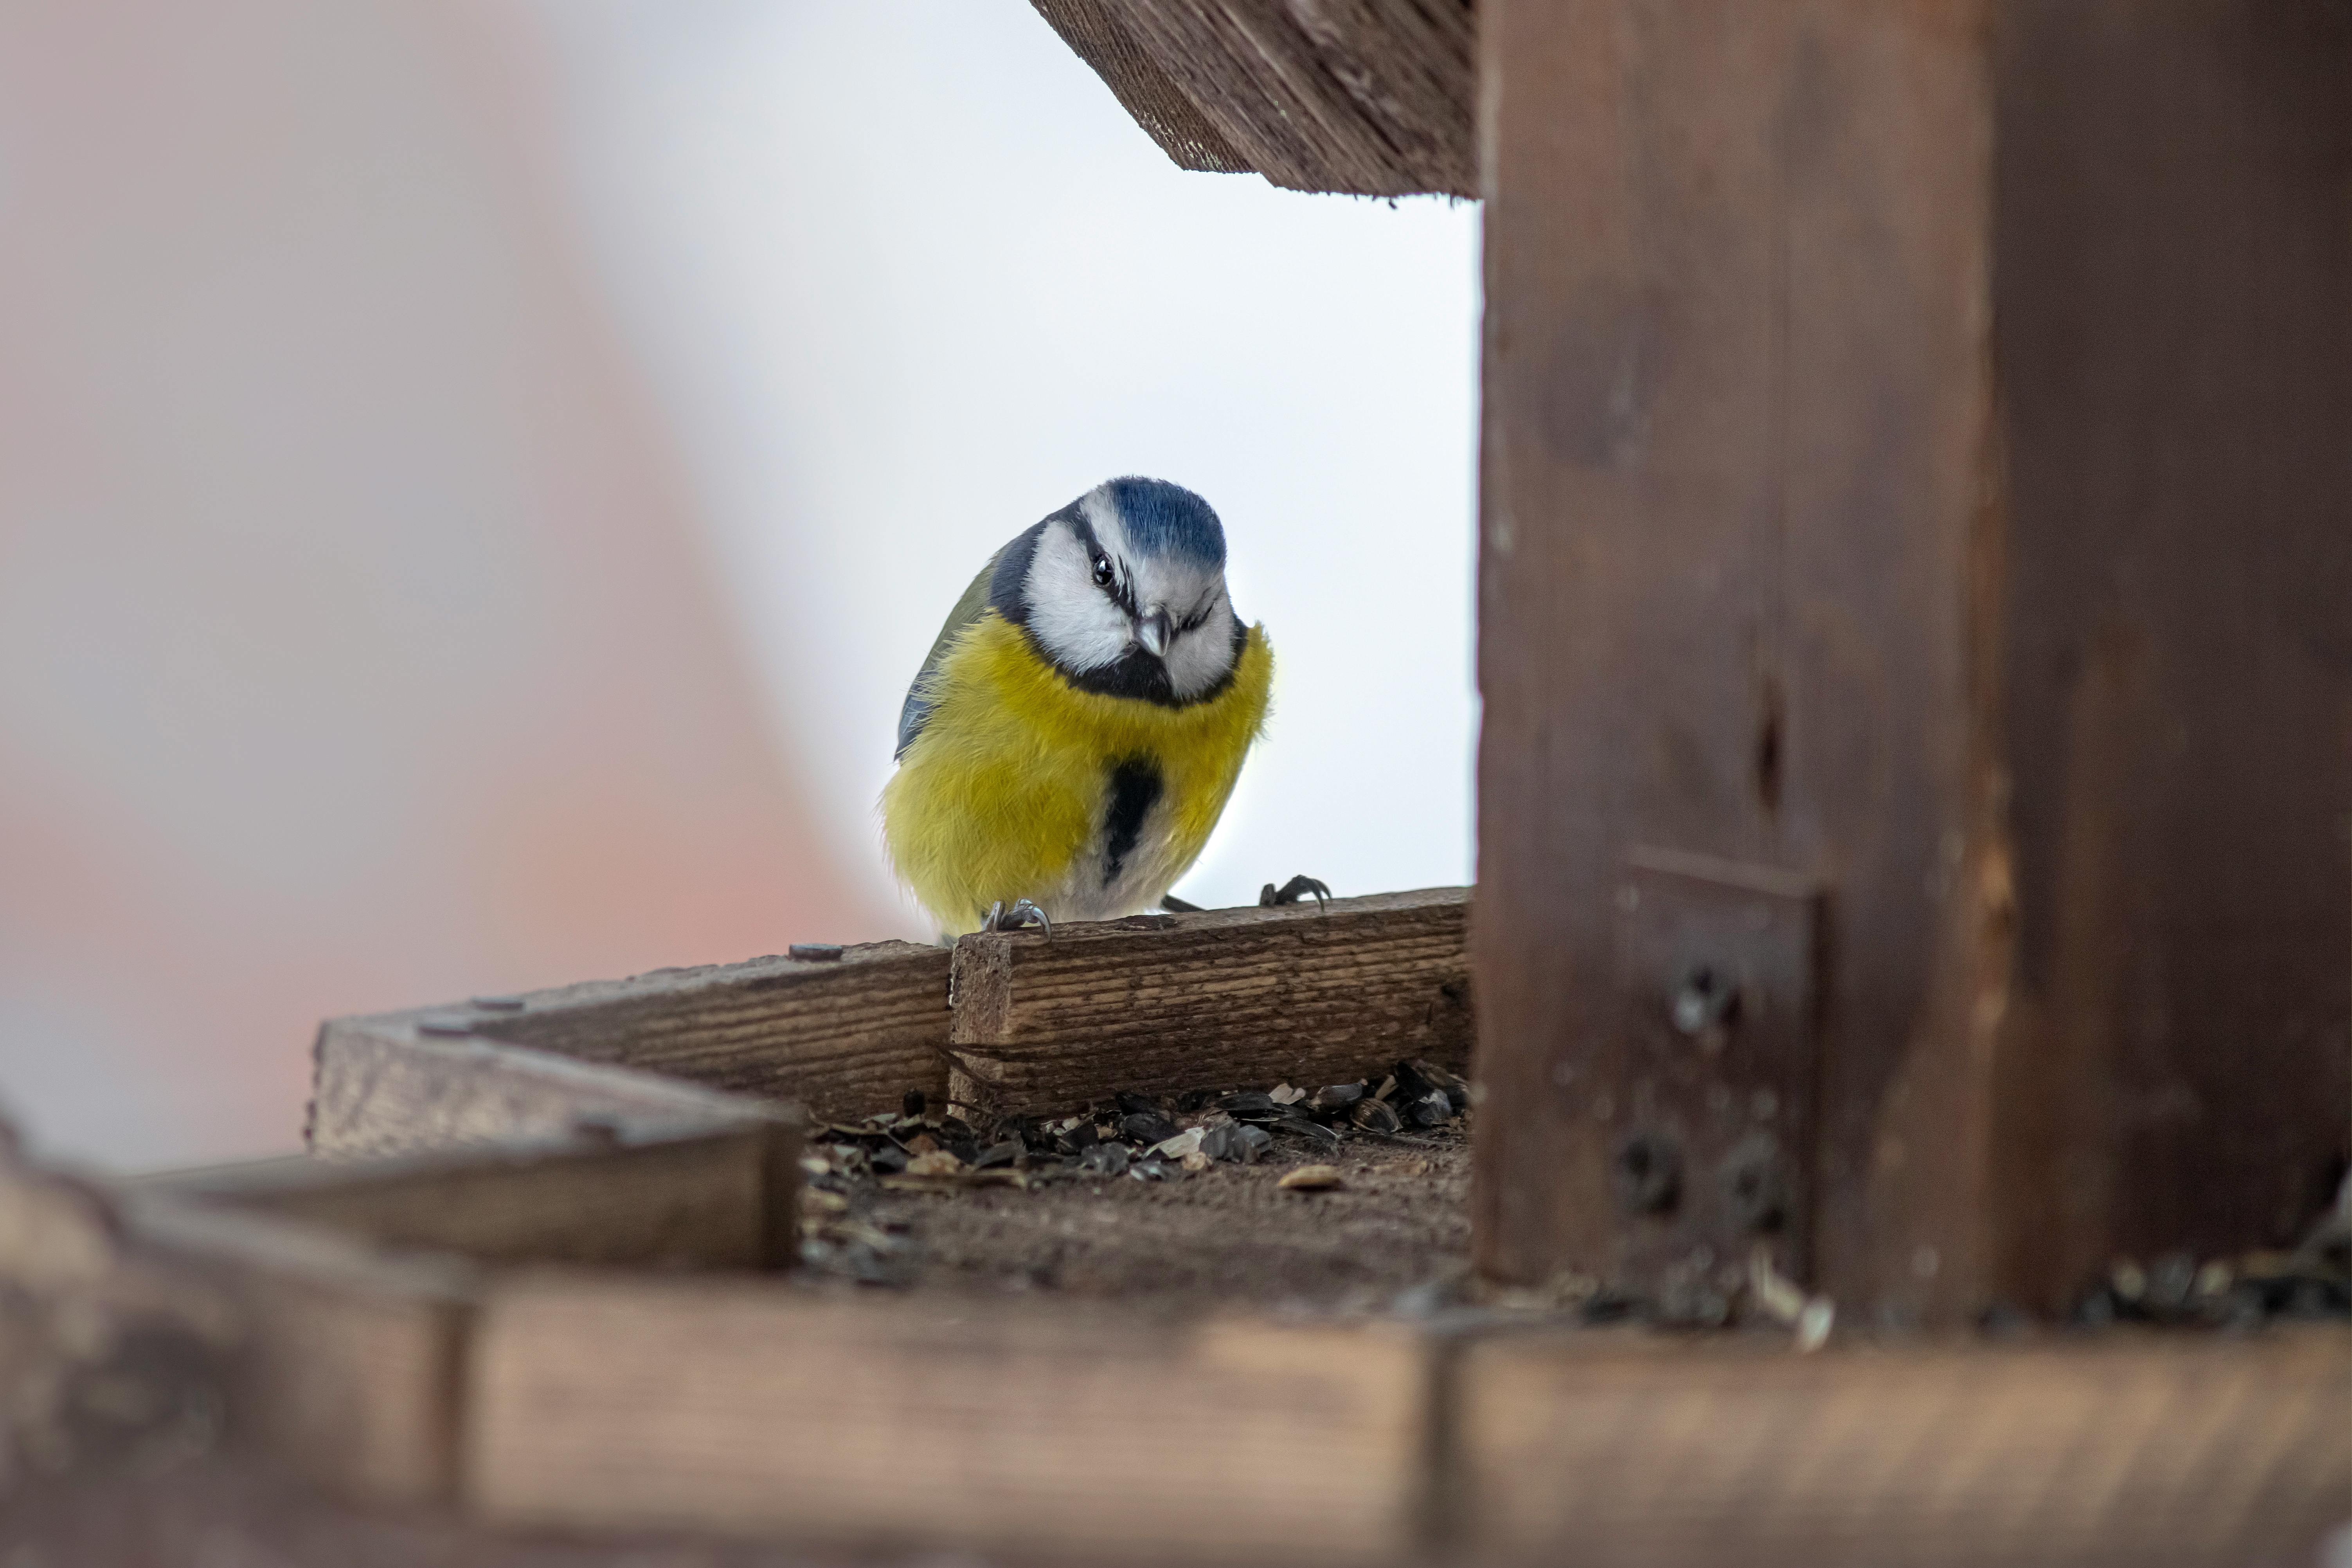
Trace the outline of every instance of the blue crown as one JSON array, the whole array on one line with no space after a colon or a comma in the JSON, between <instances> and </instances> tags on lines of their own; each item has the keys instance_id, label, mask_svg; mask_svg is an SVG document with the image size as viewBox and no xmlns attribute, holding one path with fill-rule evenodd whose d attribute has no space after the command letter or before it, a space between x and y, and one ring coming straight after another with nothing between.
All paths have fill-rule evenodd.
<instances>
[{"instance_id":1,"label":"blue crown","mask_svg":"<svg viewBox=\"0 0 2352 1568\"><path fill-rule=\"evenodd\" d=\"M1140 477L1124 477L1109 480L1103 488L1124 524L1129 540L1138 551L1148 556L1184 556L1222 569L1225 559L1225 544L1220 520L1200 496L1171 482Z\"/></svg>"}]
</instances>

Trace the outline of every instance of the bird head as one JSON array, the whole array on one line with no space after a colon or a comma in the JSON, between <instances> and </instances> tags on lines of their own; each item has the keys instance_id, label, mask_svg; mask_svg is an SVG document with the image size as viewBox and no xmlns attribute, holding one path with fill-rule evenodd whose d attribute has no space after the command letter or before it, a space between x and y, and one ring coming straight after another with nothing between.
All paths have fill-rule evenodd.
<instances>
[{"instance_id":1,"label":"bird head","mask_svg":"<svg viewBox=\"0 0 2352 1568\"><path fill-rule=\"evenodd\" d=\"M1107 481L1034 527L1001 562L992 598L1001 611L1024 625L1039 649L1071 680L1084 689L1181 703L1200 698L1220 685L1233 669L1242 631L1228 597L1224 575L1225 546L1220 521L1202 498L1176 485L1150 479L1123 478Z\"/></svg>"}]
</instances>

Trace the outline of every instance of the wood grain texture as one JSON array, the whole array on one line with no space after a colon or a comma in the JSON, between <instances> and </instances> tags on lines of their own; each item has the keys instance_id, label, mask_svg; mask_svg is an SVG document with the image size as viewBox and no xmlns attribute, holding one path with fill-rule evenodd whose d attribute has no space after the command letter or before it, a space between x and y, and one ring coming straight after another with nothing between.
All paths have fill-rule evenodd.
<instances>
[{"instance_id":1,"label":"wood grain texture","mask_svg":"<svg viewBox=\"0 0 2352 1568\"><path fill-rule=\"evenodd\" d=\"M851 1119L898 1107L909 1088L945 1095L948 952L937 947L889 942L847 948L832 963L778 957L588 983L504 999L333 1020L320 1028L309 1137L313 1152L336 1154L383 1152L457 1142L565 1137L581 1119L608 1123L635 1140L745 1113L746 1106L711 1089L802 1105L819 1119Z\"/></svg>"},{"instance_id":2,"label":"wood grain texture","mask_svg":"<svg viewBox=\"0 0 2352 1568\"><path fill-rule=\"evenodd\" d=\"M454 1494L462 1351L482 1275L468 1262L435 1254L390 1258L362 1240L320 1226L151 1192L131 1192L122 1203L126 1228L144 1253L171 1259L228 1296L241 1318L245 1340L226 1412L233 1436L263 1446L338 1495L376 1503L445 1501Z\"/></svg>"},{"instance_id":3,"label":"wood grain texture","mask_svg":"<svg viewBox=\"0 0 2352 1568\"><path fill-rule=\"evenodd\" d=\"M1776 1348L1683 1342L1608 1346L1609 1335L1495 1339L1466 1349L1458 1370L1459 1517L1481 1561L1671 1563L1723 1561L1875 1564L1970 1563L2210 1564L2310 1562L2316 1540L2352 1511L2352 1335L2328 1328L2239 1341L2206 1335L2066 1342L2008 1349L1979 1345L1842 1350L1799 1357Z\"/></svg>"},{"instance_id":4,"label":"wood grain texture","mask_svg":"<svg viewBox=\"0 0 2352 1568\"><path fill-rule=\"evenodd\" d=\"M723 1126L716 1131L632 1145L595 1142L570 1147L460 1152L333 1162L300 1157L179 1173L140 1183L142 1191L306 1222L390 1249L435 1251L494 1263L535 1262L669 1268L758 1268L789 1265L796 1247L797 1131L779 1119Z\"/></svg>"},{"instance_id":5,"label":"wood grain texture","mask_svg":"<svg viewBox=\"0 0 2352 1568\"><path fill-rule=\"evenodd\" d=\"M586 983L521 995L518 1005L492 1009L472 1005L418 1009L329 1024L328 1034L348 1027L402 1033L425 1021L464 1026L478 1037L601 1064L643 1069L710 1088L801 1104L820 1119L853 1118L897 1107L908 1089L945 1089L948 952L936 946L890 942L847 947L832 962L771 956L730 964L656 971L622 980Z\"/></svg>"},{"instance_id":6,"label":"wood grain texture","mask_svg":"<svg viewBox=\"0 0 2352 1568\"><path fill-rule=\"evenodd\" d=\"M1481 595L1480 921L1474 956L1493 1107L1482 1121L1475 1209L1482 1268L1528 1281L1571 1264L1605 1273L1628 1238L1610 1183L1643 1105L1619 1046L1626 1006L1664 1007L1615 968L1619 870L1635 848L1706 855L1810 878L1826 889L1811 1271L1841 1301L1895 1321L1961 1321L1991 1300L2059 1310L2117 1252L2220 1251L2292 1239L2344 1163L2352 1079L2351 657L2342 610L2352 558L2352 17L2326 0L1491 0L1482 6L1487 194Z\"/></svg>"},{"instance_id":7,"label":"wood grain texture","mask_svg":"<svg viewBox=\"0 0 2352 1568\"><path fill-rule=\"evenodd\" d=\"M1254 168L1144 48L1127 22L1118 0L1033 0L1035 8L1065 43L1099 76L1121 106L1181 168L1196 172L1248 173Z\"/></svg>"},{"instance_id":8,"label":"wood grain texture","mask_svg":"<svg viewBox=\"0 0 2352 1568\"><path fill-rule=\"evenodd\" d=\"M2010 540L2003 612L2002 754L2012 781L2019 943L2003 1101L2042 1117L2012 1136L2011 1204L2050 1223L2011 1230L2007 1275L2046 1303L2115 1256L2292 1244L2345 1169L2352 1093L2352 10L2316 0L2023 0L2004 6L1993 41L1999 92L1995 344L2004 385Z\"/></svg>"},{"instance_id":9,"label":"wood grain texture","mask_svg":"<svg viewBox=\"0 0 2352 1568\"><path fill-rule=\"evenodd\" d=\"M1357 1562L1388 1560L1408 1543L1423 1453L1425 1363L1412 1338L1382 1331L1221 1324L1186 1329L1030 1301L986 1310L900 1300L817 1300L786 1288L688 1288L551 1279L502 1286L488 1303L472 1364L468 1499L493 1521L570 1528L672 1525L887 1545L940 1544L1180 1562L1258 1561L1275 1541L1286 1561Z\"/></svg>"},{"instance_id":10,"label":"wood grain texture","mask_svg":"<svg viewBox=\"0 0 2352 1568\"><path fill-rule=\"evenodd\" d=\"M381 1018L338 1020L324 1025L314 1051L314 1087L306 1130L308 1145L315 1155L343 1158L488 1144L565 1146L583 1140L647 1142L772 1118L775 1108L645 1073L593 1065L482 1039L429 1037L418 1032L413 1017L391 1016Z\"/></svg>"},{"instance_id":11,"label":"wood grain texture","mask_svg":"<svg viewBox=\"0 0 2352 1568\"><path fill-rule=\"evenodd\" d=\"M1055 1110L1127 1089L1160 1093L1187 1089L1340 1082L1380 1071L1401 1058L1423 1057L1458 1068L1467 1063L1471 1035L1466 951L1467 891L1447 889L1334 900L1326 908L1239 909L1057 927L1051 941L1035 932L982 933L961 938L954 954L953 1092L962 1101L1017 1114Z\"/></svg>"},{"instance_id":12,"label":"wood grain texture","mask_svg":"<svg viewBox=\"0 0 2352 1568\"><path fill-rule=\"evenodd\" d=\"M1439 193L1467 196L1476 190L1473 128L1475 14L1469 0L1035 0L1038 8L1180 165L1189 168L1254 169L1276 184L1296 189L1379 195Z\"/></svg>"},{"instance_id":13,"label":"wood grain texture","mask_svg":"<svg viewBox=\"0 0 2352 1568\"><path fill-rule=\"evenodd\" d=\"M1495 0L1482 7L1489 134L1481 616L1480 877L1476 973L1490 1088L1475 1202L1483 1268L1532 1280L1568 1264L1605 1270L1621 1222L1610 1186L1640 1086L1611 1077L1618 1018L1613 898L1624 857L1638 845L1808 875L1829 888L1814 1267L1840 1298L1927 1313L1980 1294L1989 1085L1965 1067L1990 1026L1974 1005L1999 921L1982 897L1998 848L1972 706L1992 392L1988 338L1990 107L1978 5L1837 0ZM1932 1279L1909 1270L1920 1245L1938 1249Z\"/></svg>"}]
</instances>

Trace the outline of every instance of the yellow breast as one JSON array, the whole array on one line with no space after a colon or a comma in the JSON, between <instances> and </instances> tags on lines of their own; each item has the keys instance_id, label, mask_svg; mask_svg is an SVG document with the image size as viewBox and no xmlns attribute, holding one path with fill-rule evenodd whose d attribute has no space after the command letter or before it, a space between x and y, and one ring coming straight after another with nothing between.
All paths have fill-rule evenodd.
<instances>
[{"instance_id":1,"label":"yellow breast","mask_svg":"<svg viewBox=\"0 0 2352 1568\"><path fill-rule=\"evenodd\" d=\"M1180 708L1079 690L1037 656L1025 633L991 610L964 631L932 677L930 712L883 796L886 840L896 868L924 905L954 931L974 930L992 902L1040 898L1065 880L1102 829L1112 771L1126 762L1146 763L1160 775L1163 842L1155 848L1166 876L1150 896L1156 899L1197 857L1222 813L1248 750L1263 726L1271 689L1272 655L1261 626L1248 630L1230 683L1213 698Z\"/></svg>"}]
</instances>

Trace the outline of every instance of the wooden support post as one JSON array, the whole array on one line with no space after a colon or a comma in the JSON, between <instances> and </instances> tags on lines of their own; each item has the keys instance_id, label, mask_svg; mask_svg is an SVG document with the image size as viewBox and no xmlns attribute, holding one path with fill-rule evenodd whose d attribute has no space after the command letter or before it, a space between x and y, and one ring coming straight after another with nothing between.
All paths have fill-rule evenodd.
<instances>
[{"instance_id":1,"label":"wooden support post","mask_svg":"<svg viewBox=\"0 0 2352 1568\"><path fill-rule=\"evenodd\" d=\"M1009 1113L1056 1111L1125 1089L1147 1093L1292 1082L1305 1086L1346 1081L1419 1056L1458 1069L1466 1064L1470 1043L1465 889L1438 889L1272 909L1246 908L1061 927L1051 940L1034 932L984 933L961 938L955 952L951 1093L960 1101Z\"/></svg>"},{"instance_id":2,"label":"wooden support post","mask_svg":"<svg viewBox=\"0 0 2352 1568\"><path fill-rule=\"evenodd\" d=\"M1486 1080L1475 1206L1483 1268L1524 1281L1571 1266L1647 1283L1736 1261L1760 1237L1831 1294L1895 1320L1958 1320L1995 1300L2057 1310L2115 1253L2221 1252L2292 1238L2344 1166L2352 1077L2352 19L2327 0L1486 0L1481 8L1486 294L1481 599L1480 919L1473 950ZM1785 1212L1727 1200L1763 1145Z\"/></svg>"}]
</instances>

